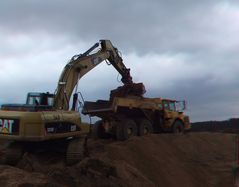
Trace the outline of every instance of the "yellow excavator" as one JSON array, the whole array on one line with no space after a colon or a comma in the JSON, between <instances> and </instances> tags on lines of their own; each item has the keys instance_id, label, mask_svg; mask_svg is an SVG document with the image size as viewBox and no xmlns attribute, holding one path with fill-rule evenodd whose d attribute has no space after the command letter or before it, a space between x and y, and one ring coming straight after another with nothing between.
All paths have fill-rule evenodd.
<instances>
[{"instance_id":1,"label":"yellow excavator","mask_svg":"<svg viewBox=\"0 0 239 187\"><path fill-rule=\"evenodd\" d=\"M40 145L50 145L56 143L61 144L53 147L63 147L66 154L66 162L70 164L77 162L83 154L82 149L84 143L83 139L89 131L89 125L82 123L80 115L77 105L78 101L78 96L77 91L73 94L74 89L77 89L78 80L99 64L104 61L111 65L119 72L122 77L121 81L127 88L129 94L134 95L136 89L139 95L143 94L144 89L143 84L136 84L133 83L130 73L130 69L126 68L118 51L109 40L101 40L83 54L73 56L69 62L65 67L60 77L56 91L54 94L48 93L28 93L27 97L26 104L5 104L1 106L0 115L0 140L3 140L7 142L5 149L2 149L1 162L9 164L16 164L23 154L23 153ZM71 95L74 94L72 107L69 106ZM139 85L141 86L140 93L138 90Z\"/></svg>"}]
</instances>

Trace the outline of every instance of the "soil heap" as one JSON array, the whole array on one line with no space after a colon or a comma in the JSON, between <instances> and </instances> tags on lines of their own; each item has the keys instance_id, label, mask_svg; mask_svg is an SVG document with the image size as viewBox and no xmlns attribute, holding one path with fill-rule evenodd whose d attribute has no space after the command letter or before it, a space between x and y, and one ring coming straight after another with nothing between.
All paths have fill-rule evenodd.
<instances>
[{"instance_id":1,"label":"soil heap","mask_svg":"<svg viewBox=\"0 0 239 187\"><path fill-rule=\"evenodd\" d=\"M233 186L232 168L235 163L235 135L223 133L212 133L204 132L202 133L190 133L182 135L166 134L154 134L142 137L135 137L124 142L116 142L112 140L89 140L88 145L90 156L84 159L77 164L70 166L65 165L63 155L55 152L26 153L16 166L0 165L0 186L98 186L164 186L172 187L176 186L195 187L226 187Z\"/></svg>"}]
</instances>

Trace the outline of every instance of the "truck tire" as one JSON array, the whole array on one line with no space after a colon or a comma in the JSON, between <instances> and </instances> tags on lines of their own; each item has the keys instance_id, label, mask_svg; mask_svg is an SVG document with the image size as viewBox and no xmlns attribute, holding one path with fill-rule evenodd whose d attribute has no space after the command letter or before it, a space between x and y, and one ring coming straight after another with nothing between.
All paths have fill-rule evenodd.
<instances>
[{"instance_id":1,"label":"truck tire","mask_svg":"<svg viewBox=\"0 0 239 187\"><path fill-rule=\"evenodd\" d=\"M153 129L153 133L162 133L163 131L163 126L164 122L163 117L164 116L162 111L156 110L154 114L153 123L152 125Z\"/></svg>"},{"instance_id":2,"label":"truck tire","mask_svg":"<svg viewBox=\"0 0 239 187\"><path fill-rule=\"evenodd\" d=\"M137 132L137 127L135 122L131 119L125 119L119 122L118 123L116 127L116 136L117 140L123 141L128 139L133 136L136 136Z\"/></svg>"},{"instance_id":3,"label":"truck tire","mask_svg":"<svg viewBox=\"0 0 239 187\"><path fill-rule=\"evenodd\" d=\"M96 122L95 123L93 126L92 131L92 135L93 139L102 139L109 138L110 134L105 132L104 125L103 127L103 122L104 121L100 120Z\"/></svg>"},{"instance_id":4,"label":"truck tire","mask_svg":"<svg viewBox=\"0 0 239 187\"><path fill-rule=\"evenodd\" d=\"M183 134L184 132L184 126L182 121L178 120L176 120L173 125L172 128L172 132L176 134Z\"/></svg>"},{"instance_id":5,"label":"truck tire","mask_svg":"<svg viewBox=\"0 0 239 187\"><path fill-rule=\"evenodd\" d=\"M153 130L152 125L150 121L146 119L140 119L138 122L138 136L141 136L146 135L152 133Z\"/></svg>"}]
</instances>

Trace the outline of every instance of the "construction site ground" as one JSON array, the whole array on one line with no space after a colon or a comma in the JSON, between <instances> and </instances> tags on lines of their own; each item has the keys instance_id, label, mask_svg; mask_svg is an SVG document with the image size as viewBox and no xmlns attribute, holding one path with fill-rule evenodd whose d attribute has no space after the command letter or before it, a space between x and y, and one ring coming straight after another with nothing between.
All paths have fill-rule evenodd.
<instances>
[{"instance_id":1,"label":"construction site ground","mask_svg":"<svg viewBox=\"0 0 239 187\"><path fill-rule=\"evenodd\" d=\"M178 186L191 187L226 187L233 186L233 180L232 169L235 162L235 134L203 132L192 132L184 135L164 134L154 134L141 137L135 137L123 142L118 142L111 140L88 140L88 146L90 155L77 164L70 166L65 166L63 154L47 151L49 152L26 153L16 166L0 165L0 186L19 186L23 187L34 186L114 186L151 186L174 187Z\"/></svg>"}]
</instances>

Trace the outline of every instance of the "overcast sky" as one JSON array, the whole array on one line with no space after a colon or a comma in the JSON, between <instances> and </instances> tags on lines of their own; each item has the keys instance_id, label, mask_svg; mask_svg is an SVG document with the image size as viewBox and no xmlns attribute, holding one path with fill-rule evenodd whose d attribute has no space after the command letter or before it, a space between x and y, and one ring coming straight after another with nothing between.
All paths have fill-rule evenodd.
<instances>
[{"instance_id":1,"label":"overcast sky","mask_svg":"<svg viewBox=\"0 0 239 187\"><path fill-rule=\"evenodd\" d=\"M110 39L115 46L121 51L125 64L130 68L135 82L144 82L148 97L163 97L187 100L188 106L187 112L190 116L192 121L215 120L227 119L233 117L239 117L239 81L238 77L239 65L239 1L213 0L203 0L199 1L191 0L120 0L116 1L108 0L64 0L53 0L49 1L35 0L6 0L0 2L0 103L16 103L25 102L26 93L30 91L47 91L54 92L61 72L64 66L73 55L82 53L90 47L100 39ZM103 63L80 80L80 89L86 100L107 99L109 95L109 91L122 84L117 81L118 74L114 69Z\"/></svg>"}]
</instances>

